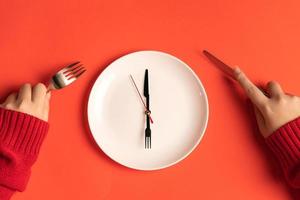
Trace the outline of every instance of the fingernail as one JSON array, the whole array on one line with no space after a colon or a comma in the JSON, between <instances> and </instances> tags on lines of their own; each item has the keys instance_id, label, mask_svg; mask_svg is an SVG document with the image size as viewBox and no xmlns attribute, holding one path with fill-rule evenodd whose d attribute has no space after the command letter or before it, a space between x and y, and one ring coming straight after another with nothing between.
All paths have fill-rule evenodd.
<instances>
[{"instance_id":1,"label":"fingernail","mask_svg":"<svg viewBox=\"0 0 300 200\"><path fill-rule=\"evenodd\" d=\"M240 73L241 71L239 67L237 65L236 68L235 66L233 70L235 75L241 74Z\"/></svg>"},{"instance_id":2,"label":"fingernail","mask_svg":"<svg viewBox=\"0 0 300 200\"><path fill-rule=\"evenodd\" d=\"M235 66L234 69L235 71L240 72L241 71L239 67L237 66Z\"/></svg>"}]
</instances>

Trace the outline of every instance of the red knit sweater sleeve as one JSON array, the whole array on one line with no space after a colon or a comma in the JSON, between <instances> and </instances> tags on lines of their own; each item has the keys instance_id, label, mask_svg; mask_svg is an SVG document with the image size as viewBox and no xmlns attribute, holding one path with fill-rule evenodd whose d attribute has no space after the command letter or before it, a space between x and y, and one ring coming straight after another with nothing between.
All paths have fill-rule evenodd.
<instances>
[{"instance_id":1,"label":"red knit sweater sleeve","mask_svg":"<svg viewBox=\"0 0 300 200\"><path fill-rule=\"evenodd\" d=\"M273 134L266 139L267 144L277 158L283 170L284 175L289 185L294 188L300 188L300 117L286 124L273 133Z\"/></svg>"},{"instance_id":2,"label":"red knit sweater sleeve","mask_svg":"<svg viewBox=\"0 0 300 200\"><path fill-rule=\"evenodd\" d=\"M48 123L37 118L23 113L12 111L0 108L0 200L8 200L15 191L24 191L30 176L31 171L31 167L36 160L41 145L48 130Z\"/></svg>"}]
</instances>

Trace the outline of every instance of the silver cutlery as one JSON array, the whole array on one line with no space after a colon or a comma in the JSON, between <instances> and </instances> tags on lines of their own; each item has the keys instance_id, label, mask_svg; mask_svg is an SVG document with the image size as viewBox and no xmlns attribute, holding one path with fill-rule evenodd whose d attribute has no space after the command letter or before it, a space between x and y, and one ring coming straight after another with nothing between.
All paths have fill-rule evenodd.
<instances>
[{"instance_id":1,"label":"silver cutlery","mask_svg":"<svg viewBox=\"0 0 300 200\"><path fill-rule=\"evenodd\" d=\"M51 78L50 83L48 87L48 91L52 90L56 90L61 89L69 85L79 78L86 70L80 62L81 61L77 61L77 62L71 64L63 68L59 71Z\"/></svg>"}]
</instances>

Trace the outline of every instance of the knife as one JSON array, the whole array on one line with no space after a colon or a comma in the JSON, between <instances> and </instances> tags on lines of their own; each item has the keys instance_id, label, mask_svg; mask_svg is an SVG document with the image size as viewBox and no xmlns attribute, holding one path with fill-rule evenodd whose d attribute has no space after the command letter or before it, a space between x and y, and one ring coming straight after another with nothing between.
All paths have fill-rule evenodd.
<instances>
[{"instance_id":1,"label":"knife","mask_svg":"<svg viewBox=\"0 0 300 200\"><path fill-rule=\"evenodd\" d=\"M233 68L226 64L222 61L206 50L203 50L203 54L220 70L226 74L234 80L236 80L235 75L234 77L234 72ZM270 97L269 93L265 90L265 87L261 84L257 84L259 85L255 85L263 92L265 96Z\"/></svg>"},{"instance_id":2,"label":"knife","mask_svg":"<svg viewBox=\"0 0 300 200\"><path fill-rule=\"evenodd\" d=\"M149 86L148 69L145 70L144 87L144 95L146 99L146 107L149 112L150 112L150 103ZM151 149L151 133L150 122L150 118L148 114L146 116L146 121L145 138L145 148Z\"/></svg>"},{"instance_id":3,"label":"knife","mask_svg":"<svg viewBox=\"0 0 300 200\"><path fill-rule=\"evenodd\" d=\"M235 80L233 69L234 68L232 68L216 57L209 52L205 50L203 50L203 54L219 69L229 76Z\"/></svg>"}]
</instances>

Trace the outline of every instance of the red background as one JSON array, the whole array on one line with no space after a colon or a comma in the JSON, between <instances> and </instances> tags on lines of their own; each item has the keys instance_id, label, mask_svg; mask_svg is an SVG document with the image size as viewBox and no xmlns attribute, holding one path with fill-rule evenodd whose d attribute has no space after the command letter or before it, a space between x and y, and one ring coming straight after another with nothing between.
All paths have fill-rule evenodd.
<instances>
[{"instance_id":1,"label":"red background","mask_svg":"<svg viewBox=\"0 0 300 200\"><path fill-rule=\"evenodd\" d=\"M80 200L105 199L109 200L120 199L140 200L155 199L198 199L275 200L292 199L289 191L281 182L281 177L272 158L257 136L257 130L244 98L239 95L234 86L224 79L223 75L210 64L201 54L202 49L208 49L231 65L238 64L254 81L263 82L273 79L279 81L289 93L300 93L299 75L300 71L299 47L300 43L300 1L292 0L249 0L245 1L235 0L151 0L105 0L51 0L44 1L32 0L26 1L0 0L0 51L1 65L0 94L2 98L11 90L15 90L24 82L36 83L40 81L45 81L59 68L75 60L81 60L89 71L75 84L64 90L53 93L50 121L51 128L42 148L38 162L34 165L32 175L26 191L15 195L14 200L62 200L69 199ZM210 107L210 117L207 131L200 144L190 156L175 166L162 170L150 172L135 171L119 165L112 161L99 150L91 138L86 117L86 105L90 89L97 76L111 61L127 53L144 49L159 50L171 53L189 64L201 79L207 91Z\"/></svg>"}]
</instances>

